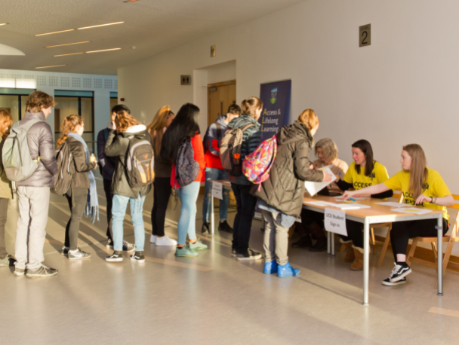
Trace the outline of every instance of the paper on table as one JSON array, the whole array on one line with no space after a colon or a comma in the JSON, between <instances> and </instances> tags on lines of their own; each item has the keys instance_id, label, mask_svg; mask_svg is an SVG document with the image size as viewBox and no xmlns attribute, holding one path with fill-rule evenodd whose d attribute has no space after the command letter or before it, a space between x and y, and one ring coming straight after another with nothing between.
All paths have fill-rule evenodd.
<instances>
[{"instance_id":1,"label":"paper on table","mask_svg":"<svg viewBox=\"0 0 459 345\"><path fill-rule=\"evenodd\" d=\"M413 208L409 208L403 207L405 208L401 208L391 209L391 211L393 211L403 213L416 214L423 215L421 214L426 214L431 212L433 211L428 209L422 208L417 208L411 207Z\"/></svg>"},{"instance_id":2,"label":"paper on table","mask_svg":"<svg viewBox=\"0 0 459 345\"><path fill-rule=\"evenodd\" d=\"M344 210L348 209L348 210L352 209L371 208L371 206L354 203L341 203L343 204L332 203L328 202L328 205L334 207Z\"/></svg>"},{"instance_id":3,"label":"paper on table","mask_svg":"<svg viewBox=\"0 0 459 345\"><path fill-rule=\"evenodd\" d=\"M393 202L380 202L382 203L377 203L377 205L381 205L384 206L400 208L403 207L409 207L413 205L399 203Z\"/></svg>"},{"instance_id":4,"label":"paper on table","mask_svg":"<svg viewBox=\"0 0 459 345\"><path fill-rule=\"evenodd\" d=\"M316 206L325 207L329 206L329 203L324 201L308 201L304 203L310 204Z\"/></svg>"},{"instance_id":5,"label":"paper on table","mask_svg":"<svg viewBox=\"0 0 459 345\"><path fill-rule=\"evenodd\" d=\"M354 200L365 200L371 198L369 197L353 197ZM336 199L338 201L343 201L342 196L338 196L333 198Z\"/></svg>"},{"instance_id":6,"label":"paper on table","mask_svg":"<svg viewBox=\"0 0 459 345\"><path fill-rule=\"evenodd\" d=\"M327 182L314 182L306 181L305 183L305 187L311 196L313 196L319 192L321 190L331 184L336 180L336 177L331 170L329 166L319 169L321 170L325 173L331 174L333 177L331 181Z\"/></svg>"}]
</instances>

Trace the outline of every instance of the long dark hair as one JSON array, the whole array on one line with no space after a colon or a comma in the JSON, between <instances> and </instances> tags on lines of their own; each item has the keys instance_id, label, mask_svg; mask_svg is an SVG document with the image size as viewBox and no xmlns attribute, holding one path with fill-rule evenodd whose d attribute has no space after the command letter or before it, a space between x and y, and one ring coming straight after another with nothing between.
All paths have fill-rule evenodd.
<instances>
[{"instance_id":1,"label":"long dark hair","mask_svg":"<svg viewBox=\"0 0 459 345\"><path fill-rule=\"evenodd\" d=\"M361 150L365 156L366 160L365 167L365 174L366 176L370 176L374 168L375 160L374 162L373 156L373 152L371 144L366 140L362 139L363 140L359 140L352 144L352 148L357 148ZM355 164L356 172L360 174L360 165Z\"/></svg>"},{"instance_id":2,"label":"long dark hair","mask_svg":"<svg viewBox=\"0 0 459 345\"><path fill-rule=\"evenodd\" d=\"M181 107L174 119L164 134L162 139L160 157L165 160L175 162L177 158L178 151L180 147L186 139L190 139L200 133L200 129L195 119L200 110L195 104L187 103Z\"/></svg>"}]
</instances>

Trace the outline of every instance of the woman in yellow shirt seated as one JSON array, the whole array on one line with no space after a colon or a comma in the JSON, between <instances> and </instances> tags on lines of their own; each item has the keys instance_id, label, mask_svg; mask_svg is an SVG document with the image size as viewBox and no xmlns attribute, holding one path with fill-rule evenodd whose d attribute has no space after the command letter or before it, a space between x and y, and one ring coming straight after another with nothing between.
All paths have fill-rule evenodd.
<instances>
[{"instance_id":1,"label":"woman in yellow shirt seated","mask_svg":"<svg viewBox=\"0 0 459 345\"><path fill-rule=\"evenodd\" d=\"M384 165L381 164L373 159L373 152L371 144L366 140L360 140L352 144L352 154L354 162L350 166L345 175L343 180L336 180L337 184L341 190L345 191L351 188L355 190L361 190L366 187L381 183L387 180L389 176ZM363 270L363 224L346 219L346 225L348 236L340 236L342 242L347 246L347 251L343 261L352 262L350 269L356 271ZM393 195L392 190L388 190L381 193L358 193L375 198L387 198Z\"/></svg>"},{"instance_id":2,"label":"woman in yellow shirt seated","mask_svg":"<svg viewBox=\"0 0 459 345\"><path fill-rule=\"evenodd\" d=\"M417 144L411 144L403 147L401 158L402 170L386 181L382 183L356 191L347 192L342 196L345 199L362 194L379 193L390 190L401 190L406 204L416 205L436 210L443 210L443 235L448 231L448 226L449 216L445 206L454 206L454 199L440 174L436 171L426 167L426 158L423 149ZM436 218L426 220L398 222L393 223L392 230L390 234L392 247L395 261L395 266L390 276L382 282L383 285L390 286L402 284L406 282L406 276L411 273L411 269L406 262L406 254L409 238L420 237L432 237L437 236L437 232L436 228L437 222Z\"/></svg>"}]
</instances>

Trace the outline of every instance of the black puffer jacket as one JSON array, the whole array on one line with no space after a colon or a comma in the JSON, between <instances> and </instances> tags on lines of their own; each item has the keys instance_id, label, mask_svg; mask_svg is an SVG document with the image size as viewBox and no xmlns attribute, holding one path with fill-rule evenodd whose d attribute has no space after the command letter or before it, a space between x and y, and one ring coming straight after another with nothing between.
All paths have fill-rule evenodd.
<instances>
[{"instance_id":1,"label":"black puffer jacket","mask_svg":"<svg viewBox=\"0 0 459 345\"><path fill-rule=\"evenodd\" d=\"M86 156L83 144L75 138L69 137L66 141L67 145L69 145L69 149L72 156L75 168L75 173L73 176L71 186L72 189L90 189L89 180L86 172L95 169L97 163L86 163Z\"/></svg>"},{"instance_id":2,"label":"black puffer jacket","mask_svg":"<svg viewBox=\"0 0 459 345\"><path fill-rule=\"evenodd\" d=\"M24 117L20 122L20 126L31 120L36 119L43 121L35 124L31 127L27 133L27 136L29 149L32 159L36 159L40 157L38 167L30 177L25 180L16 183L16 186L47 187L54 187L54 181L53 176L56 175L58 170L55 155L53 136L50 125L45 122L45 117L43 113L34 113L26 112Z\"/></svg>"},{"instance_id":3,"label":"black puffer jacket","mask_svg":"<svg viewBox=\"0 0 459 345\"><path fill-rule=\"evenodd\" d=\"M255 191L255 196L259 198L271 206L288 215L298 217L301 212L305 190L304 181L310 181L319 182L323 180L324 176L323 171L311 170L310 167L309 154L313 144L313 139L308 128L299 122L293 124L284 126L280 130L277 136L278 149L276 158L271 170L269 178L261 185L260 191Z\"/></svg>"},{"instance_id":4,"label":"black puffer jacket","mask_svg":"<svg viewBox=\"0 0 459 345\"><path fill-rule=\"evenodd\" d=\"M142 136L151 143L151 138L144 125L131 126L127 131L117 134L114 130L110 130L105 149L105 155L109 157L119 157L118 162L112 182L112 193L130 197L136 199L139 195L144 196L149 193L151 189L151 184L141 189L135 189L131 188L128 182L125 171L126 162L126 156L129 145L129 136L138 135Z\"/></svg>"}]
</instances>

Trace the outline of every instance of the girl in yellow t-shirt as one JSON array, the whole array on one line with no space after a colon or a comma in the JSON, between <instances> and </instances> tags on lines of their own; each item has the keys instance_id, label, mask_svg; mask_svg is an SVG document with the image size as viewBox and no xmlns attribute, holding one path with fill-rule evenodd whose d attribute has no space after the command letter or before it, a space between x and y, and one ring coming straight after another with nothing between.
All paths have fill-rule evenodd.
<instances>
[{"instance_id":1,"label":"girl in yellow t-shirt","mask_svg":"<svg viewBox=\"0 0 459 345\"><path fill-rule=\"evenodd\" d=\"M352 144L352 154L354 161L350 166L345 175L343 180L336 180L337 184L341 190L345 191L350 189L361 190L366 187L381 183L389 178L386 167L373 159L373 152L371 144L366 140L360 140ZM356 271L363 270L363 224L346 219L346 228L349 236L340 236L342 242L347 246L347 251L343 261L352 262L350 269ZM364 193L373 198L387 198L393 195L392 190L381 193Z\"/></svg>"},{"instance_id":2,"label":"girl in yellow t-shirt","mask_svg":"<svg viewBox=\"0 0 459 345\"><path fill-rule=\"evenodd\" d=\"M404 197L405 203L443 211L443 233L445 234L448 230L448 221L449 217L445 206L454 206L454 199L444 181L438 172L426 167L426 158L423 149L417 144L411 144L403 147L401 158L402 170L391 178L384 182L361 190L350 192L346 192L343 196L344 200L363 193L380 193L390 190L401 190ZM437 223L436 219L425 220L398 222L393 223L391 234L391 242L394 254L395 261L395 267L389 277L382 282L383 285L391 286L402 284L406 282L406 276L411 273L411 269L406 262L406 254L409 238L419 237L433 237L437 236L437 232L436 227Z\"/></svg>"}]
</instances>

